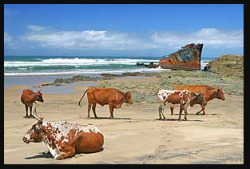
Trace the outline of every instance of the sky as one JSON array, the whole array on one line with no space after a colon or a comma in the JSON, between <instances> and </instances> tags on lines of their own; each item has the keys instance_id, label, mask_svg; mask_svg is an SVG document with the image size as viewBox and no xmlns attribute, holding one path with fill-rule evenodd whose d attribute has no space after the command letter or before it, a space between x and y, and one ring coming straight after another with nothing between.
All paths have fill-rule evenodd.
<instances>
[{"instance_id":1,"label":"sky","mask_svg":"<svg viewBox=\"0 0 250 169\"><path fill-rule=\"evenodd\" d=\"M160 57L171 53L190 43L204 43L202 57L218 57L224 54L232 54L243 55L244 15L244 4L137 4L83 4L79 5L65 4L44 5L40 4L4 4L4 55L39 56L48 55L59 56L151 56Z\"/></svg>"}]
</instances>

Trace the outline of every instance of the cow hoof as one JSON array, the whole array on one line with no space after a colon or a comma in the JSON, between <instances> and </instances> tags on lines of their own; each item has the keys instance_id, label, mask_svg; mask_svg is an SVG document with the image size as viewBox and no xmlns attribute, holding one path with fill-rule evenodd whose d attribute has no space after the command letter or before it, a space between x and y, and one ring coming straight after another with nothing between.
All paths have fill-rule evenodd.
<instances>
[{"instance_id":1,"label":"cow hoof","mask_svg":"<svg viewBox=\"0 0 250 169\"><path fill-rule=\"evenodd\" d=\"M29 118L29 116L25 116L22 118Z\"/></svg>"},{"instance_id":2,"label":"cow hoof","mask_svg":"<svg viewBox=\"0 0 250 169\"><path fill-rule=\"evenodd\" d=\"M87 117L87 119L90 119L90 117Z\"/></svg>"},{"instance_id":3,"label":"cow hoof","mask_svg":"<svg viewBox=\"0 0 250 169\"><path fill-rule=\"evenodd\" d=\"M59 155L56 159L57 160L62 160L63 158L62 159Z\"/></svg>"}]
</instances>

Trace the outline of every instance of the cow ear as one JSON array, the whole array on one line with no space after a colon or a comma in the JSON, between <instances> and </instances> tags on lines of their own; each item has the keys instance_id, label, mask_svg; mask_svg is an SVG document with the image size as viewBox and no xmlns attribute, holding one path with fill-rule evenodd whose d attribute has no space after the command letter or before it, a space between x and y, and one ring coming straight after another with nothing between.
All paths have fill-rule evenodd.
<instances>
[{"instance_id":1,"label":"cow ear","mask_svg":"<svg viewBox=\"0 0 250 169\"><path fill-rule=\"evenodd\" d=\"M218 94L221 90L221 88L218 88L217 91Z\"/></svg>"}]
</instances>

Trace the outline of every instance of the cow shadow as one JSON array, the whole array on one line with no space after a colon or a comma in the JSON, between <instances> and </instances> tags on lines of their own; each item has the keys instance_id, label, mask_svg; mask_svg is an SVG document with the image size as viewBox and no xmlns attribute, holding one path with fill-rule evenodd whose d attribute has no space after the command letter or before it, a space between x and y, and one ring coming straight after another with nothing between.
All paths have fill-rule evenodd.
<instances>
[{"instance_id":1,"label":"cow shadow","mask_svg":"<svg viewBox=\"0 0 250 169\"><path fill-rule=\"evenodd\" d=\"M191 113L187 115L190 116L190 115L193 116L205 116L210 115L208 116L213 115L222 115L217 113L207 114L203 115L202 113L198 114L194 113ZM173 116L179 116L179 114L172 114L174 115L170 115Z\"/></svg>"},{"instance_id":2,"label":"cow shadow","mask_svg":"<svg viewBox=\"0 0 250 169\"><path fill-rule=\"evenodd\" d=\"M118 118L114 117L114 119L110 119L109 117L99 117L97 118L93 117L89 118L92 119L96 119L96 120L100 119L104 119L117 120L131 120L131 118L125 118L127 117L122 118Z\"/></svg>"},{"instance_id":3,"label":"cow shadow","mask_svg":"<svg viewBox=\"0 0 250 169\"><path fill-rule=\"evenodd\" d=\"M43 153L29 157L25 157L25 159L33 159L42 158L53 159L52 155L47 155L46 156L47 152L43 152ZM101 148L101 149L95 152L89 152L77 153L74 155L87 154L92 154L96 153L101 152L105 149L103 148Z\"/></svg>"},{"instance_id":4,"label":"cow shadow","mask_svg":"<svg viewBox=\"0 0 250 169\"><path fill-rule=\"evenodd\" d=\"M182 118L180 122L187 122L189 121L193 122L191 121L196 122L204 122L204 120L191 119L187 119L186 121L183 119ZM179 119L170 119L160 120L159 118L154 120L163 121L179 121Z\"/></svg>"},{"instance_id":5,"label":"cow shadow","mask_svg":"<svg viewBox=\"0 0 250 169\"><path fill-rule=\"evenodd\" d=\"M52 156L48 156L41 154L37 154L39 155L35 155L30 157L25 157L25 159L31 159L44 158L54 158Z\"/></svg>"}]
</instances>

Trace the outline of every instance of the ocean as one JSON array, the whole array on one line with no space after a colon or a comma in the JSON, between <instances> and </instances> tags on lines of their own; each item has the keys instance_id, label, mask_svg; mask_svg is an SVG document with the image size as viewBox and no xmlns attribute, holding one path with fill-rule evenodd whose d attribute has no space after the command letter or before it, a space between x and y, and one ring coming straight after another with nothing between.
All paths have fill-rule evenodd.
<instances>
[{"instance_id":1,"label":"ocean","mask_svg":"<svg viewBox=\"0 0 250 169\"><path fill-rule=\"evenodd\" d=\"M97 56L93 57L81 56L45 56L4 56L4 76L8 77L11 76L43 76L74 75L92 75L90 76L99 75L102 73L106 73L119 74L127 72L159 72L164 70L160 68L154 68L150 69L145 67L140 67L136 66L136 63L143 63L148 64L151 62L158 63L160 57L123 57ZM205 65L214 58L202 58L201 63L201 69L203 70Z\"/></svg>"}]
</instances>

